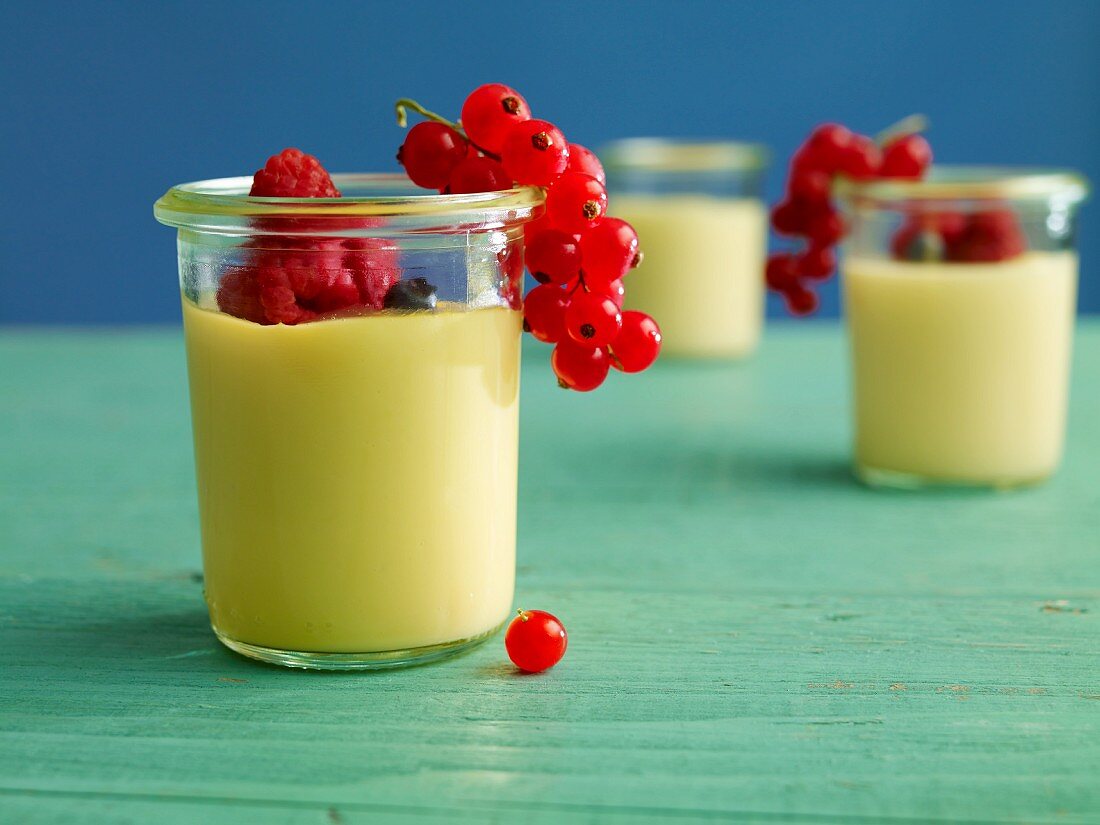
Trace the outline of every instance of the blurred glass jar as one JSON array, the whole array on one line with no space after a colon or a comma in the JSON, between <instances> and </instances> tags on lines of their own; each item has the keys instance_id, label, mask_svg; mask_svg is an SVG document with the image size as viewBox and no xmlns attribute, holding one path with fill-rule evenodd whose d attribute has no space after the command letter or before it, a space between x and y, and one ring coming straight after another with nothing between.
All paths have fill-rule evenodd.
<instances>
[{"instance_id":1,"label":"blurred glass jar","mask_svg":"<svg viewBox=\"0 0 1100 825\"><path fill-rule=\"evenodd\" d=\"M628 275L626 307L651 313L662 327L664 355L706 358L741 358L753 353L760 339L764 312L763 272L767 237L767 210L761 198L769 152L762 145L722 141L702 142L639 138L612 142L599 152L607 173L612 213L630 222L638 232L644 261Z\"/></svg>"},{"instance_id":2,"label":"blurred glass jar","mask_svg":"<svg viewBox=\"0 0 1100 825\"><path fill-rule=\"evenodd\" d=\"M869 484L908 487L940 484L1010 487L1043 481L1055 471L1062 458L1078 273L1074 231L1077 208L1088 192L1084 179L1071 172L939 167L922 180L839 184L839 193L849 231L843 246L842 281L852 360L856 472Z\"/></svg>"}]
</instances>

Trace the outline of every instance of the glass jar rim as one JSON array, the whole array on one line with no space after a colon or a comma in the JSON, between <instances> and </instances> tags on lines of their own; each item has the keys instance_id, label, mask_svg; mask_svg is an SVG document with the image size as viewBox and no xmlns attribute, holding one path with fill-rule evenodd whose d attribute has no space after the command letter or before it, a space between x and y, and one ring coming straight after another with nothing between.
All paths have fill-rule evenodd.
<instances>
[{"instance_id":1,"label":"glass jar rim","mask_svg":"<svg viewBox=\"0 0 1100 825\"><path fill-rule=\"evenodd\" d=\"M310 232L323 231L327 221L346 228L350 218L385 218L392 229L422 232L470 227L499 228L532 219L541 214L546 191L538 187L522 186L507 190L462 194L439 194L420 188L401 173L342 173L332 175L333 181L342 192L352 193L339 198L278 198L249 196L253 176L245 176L205 180L175 185L154 203L154 216L163 224L183 229L230 234L263 233L256 218L309 218Z\"/></svg>"},{"instance_id":2,"label":"glass jar rim","mask_svg":"<svg viewBox=\"0 0 1100 825\"><path fill-rule=\"evenodd\" d=\"M770 152L764 144L750 142L681 138L636 137L613 141L601 147L598 154L605 167L610 170L634 170L656 172L754 171L765 168L770 160Z\"/></svg>"},{"instance_id":3,"label":"glass jar rim","mask_svg":"<svg viewBox=\"0 0 1100 825\"><path fill-rule=\"evenodd\" d=\"M835 186L835 194L843 200L869 202L930 201L973 201L996 200L1057 202L1069 205L1077 204L1085 200L1089 193L1089 183L1080 173L1067 169L954 165L933 165L924 179L879 179L861 182L838 176Z\"/></svg>"}]
</instances>

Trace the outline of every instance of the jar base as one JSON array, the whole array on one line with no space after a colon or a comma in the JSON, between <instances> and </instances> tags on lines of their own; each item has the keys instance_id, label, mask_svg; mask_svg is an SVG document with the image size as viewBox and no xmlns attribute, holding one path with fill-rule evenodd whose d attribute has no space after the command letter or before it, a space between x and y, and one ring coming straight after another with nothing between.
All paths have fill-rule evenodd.
<instances>
[{"instance_id":1,"label":"jar base","mask_svg":"<svg viewBox=\"0 0 1100 825\"><path fill-rule=\"evenodd\" d=\"M503 626L503 621L489 630L476 636L439 644L407 649L358 653L336 653L284 650L243 642L232 638L213 627L214 632L220 642L232 651L248 658L271 664L300 669L349 671L354 670L381 670L415 666L453 657L471 650L495 635Z\"/></svg>"},{"instance_id":2,"label":"jar base","mask_svg":"<svg viewBox=\"0 0 1100 825\"><path fill-rule=\"evenodd\" d=\"M879 468L857 463L853 467L854 473L858 480L867 486L873 488L910 491L936 489L983 490L1004 491L1041 485L1051 477L1051 472L1034 476L1015 478L976 480L940 478L901 471Z\"/></svg>"}]
</instances>

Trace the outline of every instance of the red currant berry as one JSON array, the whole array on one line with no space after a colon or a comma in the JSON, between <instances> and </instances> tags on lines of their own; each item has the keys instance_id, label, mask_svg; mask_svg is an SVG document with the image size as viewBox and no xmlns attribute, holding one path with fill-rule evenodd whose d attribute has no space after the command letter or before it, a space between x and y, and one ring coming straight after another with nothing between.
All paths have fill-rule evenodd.
<instances>
[{"instance_id":1,"label":"red currant berry","mask_svg":"<svg viewBox=\"0 0 1100 825\"><path fill-rule=\"evenodd\" d=\"M546 211L552 223L561 230L571 233L582 233L594 227L606 213L608 200L604 185L591 176L578 173L565 173L551 183L546 196Z\"/></svg>"},{"instance_id":2,"label":"red currant berry","mask_svg":"<svg viewBox=\"0 0 1100 825\"><path fill-rule=\"evenodd\" d=\"M853 180L867 180L877 175L882 163L882 154L878 147L870 138L860 135L854 135L850 143L844 152L841 160L840 171Z\"/></svg>"},{"instance_id":3,"label":"red currant berry","mask_svg":"<svg viewBox=\"0 0 1100 825\"><path fill-rule=\"evenodd\" d=\"M526 248L526 264L533 277L541 283L550 283L563 284L579 275L581 263L581 249L576 236L554 229L550 229L535 236Z\"/></svg>"},{"instance_id":4,"label":"red currant berry","mask_svg":"<svg viewBox=\"0 0 1100 825\"><path fill-rule=\"evenodd\" d=\"M621 309L625 299L625 288L622 279L616 279L609 282L596 281L590 285L591 290L600 294L605 294Z\"/></svg>"},{"instance_id":5,"label":"red currant berry","mask_svg":"<svg viewBox=\"0 0 1100 825\"><path fill-rule=\"evenodd\" d=\"M829 278L836 269L836 256L833 248L812 245L796 259L796 272L802 278L813 280L823 280Z\"/></svg>"},{"instance_id":6,"label":"red currant berry","mask_svg":"<svg viewBox=\"0 0 1100 825\"><path fill-rule=\"evenodd\" d=\"M791 199L796 201L821 203L829 201L832 177L821 170L798 168L800 169L792 169L788 185L788 191Z\"/></svg>"},{"instance_id":7,"label":"red currant berry","mask_svg":"<svg viewBox=\"0 0 1100 825\"><path fill-rule=\"evenodd\" d=\"M557 343L551 357L551 364L559 383L562 388L585 392L593 390L602 384L606 378L610 367L610 361L606 347L593 347L579 344L567 336Z\"/></svg>"},{"instance_id":8,"label":"red currant berry","mask_svg":"<svg viewBox=\"0 0 1100 825\"><path fill-rule=\"evenodd\" d=\"M788 253L774 253L768 259L765 271L765 280L770 289L780 292L785 292L798 284L798 272L796 255Z\"/></svg>"},{"instance_id":9,"label":"red currant berry","mask_svg":"<svg viewBox=\"0 0 1100 825\"><path fill-rule=\"evenodd\" d=\"M623 312L622 328L611 344L611 362L614 367L622 372L633 373L645 370L655 361L659 354L662 340L662 335L656 322L647 314L636 311Z\"/></svg>"},{"instance_id":10,"label":"red currant berry","mask_svg":"<svg viewBox=\"0 0 1100 825\"><path fill-rule=\"evenodd\" d=\"M580 144L569 143L569 161L565 172L576 172L588 175L595 178L601 183L606 185L606 174L602 164L595 153Z\"/></svg>"},{"instance_id":11,"label":"red currant berry","mask_svg":"<svg viewBox=\"0 0 1100 825\"><path fill-rule=\"evenodd\" d=\"M580 246L582 254L583 266L586 276L594 280L613 281L620 279L640 262L637 233L631 225L622 219L607 216L596 226L581 233Z\"/></svg>"},{"instance_id":12,"label":"red currant berry","mask_svg":"<svg viewBox=\"0 0 1100 825\"><path fill-rule=\"evenodd\" d=\"M524 239L525 245L530 245L538 235L554 228L544 210L542 215L536 219L528 222L524 224Z\"/></svg>"},{"instance_id":13,"label":"red currant berry","mask_svg":"<svg viewBox=\"0 0 1100 825\"><path fill-rule=\"evenodd\" d=\"M789 311L794 315L801 316L812 314L818 307L818 298L814 292L802 286L796 286L783 294Z\"/></svg>"},{"instance_id":14,"label":"red currant berry","mask_svg":"<svg viewBox=\"0 0 1100 825\"><path fill-rule=\"evenodd\" d=\"M568 641L567 634L561 622L552 614L539 610L528 611L520 610L507 629L505 637L505 645L509 658L521 670L531 673L541 672L552 667L560 661L566 652Z\"/></svg>"},{"instance_id":15,"label":"red currant berry","mask_svg":"<svg viewBox=\"0 0 1100 825\"><path fill-rule=\"evenodd\" d=\"M805 145L807 152L813 157L815 167L828 172L835 172L840 170L844 158L855 136L850 130L843 126L833 123L827 123L816 127L808 139Z\"/></svg>"},{"instance_id":16,"label":"red currant berry","mask_svg":"<svg viewBox=\"0 0 1100 825\"><path fill-rule=\"evenodd\" d=\"M551 284L537 286L529 292L523 301L524 311L524 329L533 335L537 340L547 343L555 343L566 337L565 328L565 313L569 299L567 293L559 286Z\"/></svg>"},{"instance_id":17,"label":"red currant berry","mask_svg":"<svg viewBox=\"0 0 1100 825\"><path fill-rule=\"evenodd\" d=\"M398 152L397 159L404 167L410 179L417 185L425 188L438 189L446 185L454 168L467 157L468 142L449 126L433 121L422 121L411 128Z\"/></svg>"},{"instance_id":18,"label":"red currant berry","mask_svg":"<svg viewBox=\"0 0 1100 825\"><path fill-rule=\"evenodd\" d=\"M907 178L920 179L932 161L932 150L927 140L921 134L909 134L892 141L884 149L879 176L887 178Z\"/></svg>"},{"instance_id":19,"label":"red currant berry","mask_svg":"<svg viewBox=\"0 0 1100 825\"><path fill-rule=\"evenodd\" d=\"M574 294L565 312L565 327L570 337L577 342L589 346L601 346L610 342L618 333L621 327L622 316L619 308L609 296L600 293L580 291Z\"/></svg>"},{"instance_id":20,"label":"red currant berry","mask_svg":"<svg viewBox=\"0 0 1100 825\"><path fill-rule=\"evenodd\" d=\"M547 186L564 171L568 163L568 144L560 130L548 122L540 120L527 120L513 126L505 139L501 154L502 162L511 178L521 184Z\"/></svg>"},{"instance_id":21,"label":"red currant berry","mask_svg":"<svg viewBox=\"0 0 1100 825\"><path fill-rule=\"evenodd\" d=\"M806 233L816 247L828 247L837 243L843 236L845 232L845 225L839 214L831 209L813 217L808 226Z\"/></svg>"},{"instance_id":22,"label":"red currant berry","mask_svg":"<svg viewBox=\"0 0 1100 825\"><path fill-rule=\"evenodd\" d=\"M785 235L798 235L803 234L807 231L813 215L812 211L804 201L783 200L773 208L770 217L772 226L777 233Z\"/></svg>"},{"instance_id":23,"label":"red currant berry","mask_svg":"<svg viewBox=\"0 0 1100 825\"><path fill-rule=\"evenodd\" d=\"M466 98L461 111L461 123L469 138L482 149L495 154L500 154L508 133L515 124L528 120L531 116L527 103L519 93L503 84L494 83L480 86Z\"/></svg>"},{"instance_id":24,"label":"red currant berry","mask_svg":"<svg viewBox=\"0 0 1100 825\"><path fill-rule=\"evenodd\" d=\"M449 194L461 194L505 190L512 188L512 178L498 161L484 156L471 156L462 161L454 168L449 177L445 192Z\"/></svg>"}]
</instances>

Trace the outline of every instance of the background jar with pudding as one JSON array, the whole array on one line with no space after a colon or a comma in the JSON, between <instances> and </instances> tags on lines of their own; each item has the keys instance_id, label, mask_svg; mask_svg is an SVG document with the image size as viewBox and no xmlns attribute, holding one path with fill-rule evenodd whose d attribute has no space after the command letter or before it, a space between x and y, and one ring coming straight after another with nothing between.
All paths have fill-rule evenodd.
<instances>
[{"instance_id":1,"label":"background jar with pudding","mask_svg":"<svg viewBox=\"0 0 1100 825\"><path fill-rule=\"evenodd\" d=\"M214 631L225 645L253 658L298 667L371 668L414 663L448 655L488 637L510 613L514 582L523 223L541 211L541 191L530 188L466 195L425 194L401 175L336 175L343 199L249 198L250 177L176 186L155 205L158 220L179 229L179 269L190 386L206 599Z\"/></svg>"},{"instance_id":2,"label":"background jar with pudding","mask_svg":"<svg viewBox=\"0 0 1100 825\"><path fill-rule=\"evenodd\" d=\"M1076 212L1088 189L1083 179L1071 172L937 167L922 181L883 180L862 184L842 182L838 189L848 229L841 266L844 310L850 337L854 415L854 458L857 475L872 485L900 486L947 485L1010 487L1043 481L1057 469L1063 448L1078 272L1074 235Z\"/></svg>"},{"instance_id":3,"label":"background jar with pudding","mask_svg":"<svg viewBox=\"0 0 1100 825\"><path fill-rule=\"evenodd\" d=\"M638 233L644 260L628 276L626 307L646 310L661 322L664 355L706 358L745 358L755 350L762 331L764 312L764 264L767 234L767 209L760 198L769 154L761 145L721 141L695 142L637 138L614 142L599 152L607 173L613 213L631 223Z\"/></svg>"}]
</instances>

